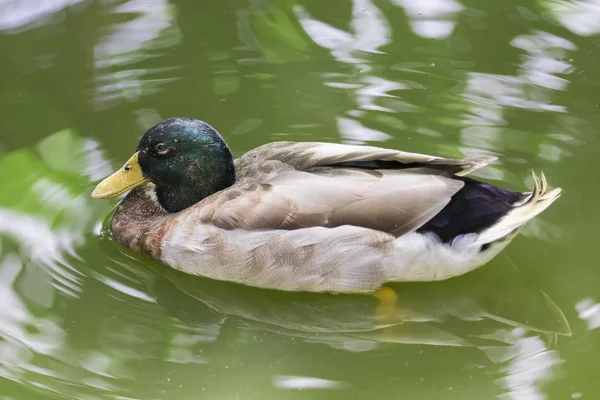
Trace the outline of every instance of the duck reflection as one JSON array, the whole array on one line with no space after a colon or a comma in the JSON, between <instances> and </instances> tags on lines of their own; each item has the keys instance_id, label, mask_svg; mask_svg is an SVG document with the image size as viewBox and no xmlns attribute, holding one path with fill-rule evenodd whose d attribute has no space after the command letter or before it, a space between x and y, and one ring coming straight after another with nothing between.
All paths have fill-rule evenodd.
<instances>
[{"instance_id":1,"label":"duck reflection","mask_svg":"<svg viewBox=\"0 0 600 400\"><path fill-rule=\"evenodd\" d=\"M188 275L169 268L119 247L128 267L146 276L150 271L156 275L149 287L158 303L169 309L169 313L190 326L202 326L203 322L197 311L199 305L203 305L216 313L234 321L238 326L251 331L266 331L326 344L335 348L359 350L369 350L386 343L420 344L444 346L475 347L486 353L488 347L510 346L513 342L497 333L518 328L532 334L541 334L550 345L558 335L570 335L570 328L562 312L552 300L525 277L507 257L463 277L442 282L419 284L398 284L393 286L399 297L394 309L382 310L377 300L371 296L270 291Z\"/></svg>"}]
</instances>

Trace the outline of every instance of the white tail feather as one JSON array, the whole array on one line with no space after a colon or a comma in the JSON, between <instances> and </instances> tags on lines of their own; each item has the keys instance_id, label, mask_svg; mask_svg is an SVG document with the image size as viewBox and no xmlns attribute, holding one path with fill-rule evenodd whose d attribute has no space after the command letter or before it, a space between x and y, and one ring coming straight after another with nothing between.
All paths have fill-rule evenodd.
<instances>
[{"instance_id":1,"label":"white tail feather","mask_svg":"<svg viewBox=\"0 0 600 400\"><path fill-rule=\"evenodd\" d=\"M505 237L520 228L547 208L560 196L561 190L559 187L548 191L547 181L542 171L539 179L532 170L534 182L534 189L524 199L519 202L514 204L514 209L501 219L494 225L481 233L476 240L476 245L481 245L494 242Z\"/></svg>"}]
</instances>

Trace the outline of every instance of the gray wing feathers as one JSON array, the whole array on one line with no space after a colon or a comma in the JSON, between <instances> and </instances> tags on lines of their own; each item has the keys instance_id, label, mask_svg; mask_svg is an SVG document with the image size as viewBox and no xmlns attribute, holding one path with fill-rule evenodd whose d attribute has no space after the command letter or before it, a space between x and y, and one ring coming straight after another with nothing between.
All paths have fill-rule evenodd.
<instances>
[{"instance_id":1,"label":"gray wing feathers","mask_svg":"<svg viewBox=\"0 0 600 400\"><path fill-rule=\"evenodd\" d=\"M367 227L389 233L398 236L417 229L428 221L446 206L450 200L452 195L463 186L462 182L452 181L441 183L438 187L418 188L409 189L374 197L368 197L333 211L329 219L329 224L336 226L347 224Z\"/></svg>"},{"instance_id":2,"label":"gray wing feathers","mask_svg":"<svg viewBox=\"0 0 600 400\"><path fill-rule=\"evenodd\" d=\"M497 159L495 156L478 156L461 159L451 159L422 154L368 146L360 146L331 143L297 142L276 142L264 145L252 150L236 160L236 167L241 176L255 173L257 166L267 161L278 161L284 164L290 164L294 169L304 170L315 167L351 162L382 161L396 161L403 164L411 164L415 163L440 168L446 167L450 171L459 175L465 175L476 169L480 168Z\"/></svg>"},{"instance_id":3,"label":"gray wing feathers","mask_svg":"<svg viewBox=\"0 0 600 400\"><path fill-rule=\"evenodd\" d=\"M496 158L491 156L482 156L463 159L451 159L368 146L358 146L329 143L275 142L256 148L235 161L238 178L236 190L244 192L239 197L233 198L228 193L216 194L218 198L211 223L227 229L241 228L248 229L296 229L314 226L331 227L350 225L365 227L398 236L419 228L447 205L451 198L464 184L460 181L452 178L453 174L464 175L487 164Z\"/></svg>"},{"instance_id":4,"label":"gray wing feathers","mask_svg":"<svg viewBox=\"0 0 600 400\"><path fill-rule=\"evenodd\" d=\"M397 236L418 228L444 207L453 195L463 186L462 182L441 176L416 173L411 170L380 171L376 174L352 170L338 170L335 174L292 171L282 173L258 187L254 185L239 196L231 199L224 193L224 200L215 202L216 208L211 214L210 222L214 225L227 229L241 228L250 230L263 229L295 229L313 226L334 227L345 225L359 226L393 234Z\"/></svg>"}]
</instances>

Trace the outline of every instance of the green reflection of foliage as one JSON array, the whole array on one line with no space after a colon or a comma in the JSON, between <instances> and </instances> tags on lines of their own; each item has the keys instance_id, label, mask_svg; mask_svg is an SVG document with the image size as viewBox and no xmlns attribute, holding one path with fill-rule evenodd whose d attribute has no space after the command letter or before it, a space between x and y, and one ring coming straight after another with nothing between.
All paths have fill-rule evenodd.
<instances>
[{"instance_id":1,"label":"green reflection of foliage","mask_svg":"<svg viewBox=\"0 0 600 400\"><path fill-rule=\"evenodd\" d=\"M89 186L89 179L83 174L86 169L84 144L82 139L74 132L70 130L64 130L49 136L43 140L35 148L24 148L6 154L0 158L0 169L6 172L3 181L3 189L0 193L0 207L16 210L22 213L34 215L52 221L60 215L67 216L72 219L76 217L79 221L86 220L85 214L89 209L89 202L79 196Z\"/></svg>"},{"instance_id":2,"label":"green reflection of foliage","mask_svg":"<svg viewBox=\"0 0 600 400\"><path fill-rule=\"evenodd\" d=\"M102 204L93 204L87 194L89 183L87 171L96 167L87 163L89 142L71 130L64 130L49 136L33 147L16 150L0 157L0 169L6 172L2 179L3 189L0 193L0 235L7 238L6 243L0 250L0 258L4 260L19 255L19 279L15 280L15 289L24 299L49 308L53 303L55 288L75 297L80 290L80 273L70 265L76 249L83 244L86 236L102 209ZM13 282L4 282L9 288Z\"/></svg>"},{"instance_id":3,"label":"green reflection of foliage","mask_svg":"<svg viewBox=\"0 0 600 400\"><path fill-rule=\"evenodd\" d=\"M251 18L251 23L253 32L260 43L265 56L270 63L277 64L281 64L306 59L310 45L304 32L291 12L292 2L288 1L284 2L272 2L269 11L258 13Z\"/></svg>"},{"instance_id":4,"label":"green reflection of foliage","mask_svg":"<svg viewBox=\"0 0 600 400\"><path fill-rule=\"evenodd\" d=\"M0 365L0 375L22 383L22 389L55 393L58 384L49 371L69 376L69 352L65 348L65 306L71 299L81 296L84 277L80 270L72 265L76 258L75 249L81 246L102 206L93 204L86 193L89 186L88 172L93 166L87 161L89 141L72 130L64 130L49 136L33 147L19 149L0 156L0 168L4 173L2 179L3 188L0 192L0 236L3 240L0 249L0 294L4 307L0 307L0 352L11 357L4 357ZM59 307L62 313L52 312Z\"/></svg>"}]
</instances>

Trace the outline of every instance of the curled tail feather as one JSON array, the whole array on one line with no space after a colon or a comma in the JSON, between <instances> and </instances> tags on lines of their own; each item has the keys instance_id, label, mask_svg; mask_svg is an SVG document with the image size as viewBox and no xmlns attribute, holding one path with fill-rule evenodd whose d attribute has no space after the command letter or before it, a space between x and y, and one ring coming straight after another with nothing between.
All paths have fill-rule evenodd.
<instances>
[{"instance_id":1,"label":"curled tail feather","mask_svg":"<svg viewBox=\"0 0 600 400\"><path fill-rule=\"evenodd\" d=\"M542 171L539 178L532 170L534 185L533 191L525 193L523 199L513 204L513 209L495 224L480 234L476 241L480 245L491 243L501 239L517 231L528 222L549 207L554 201L560 197L561 192L561 188L555 188L548 191L548 185L545 176Z\"/></svg>"}]
</instances>

